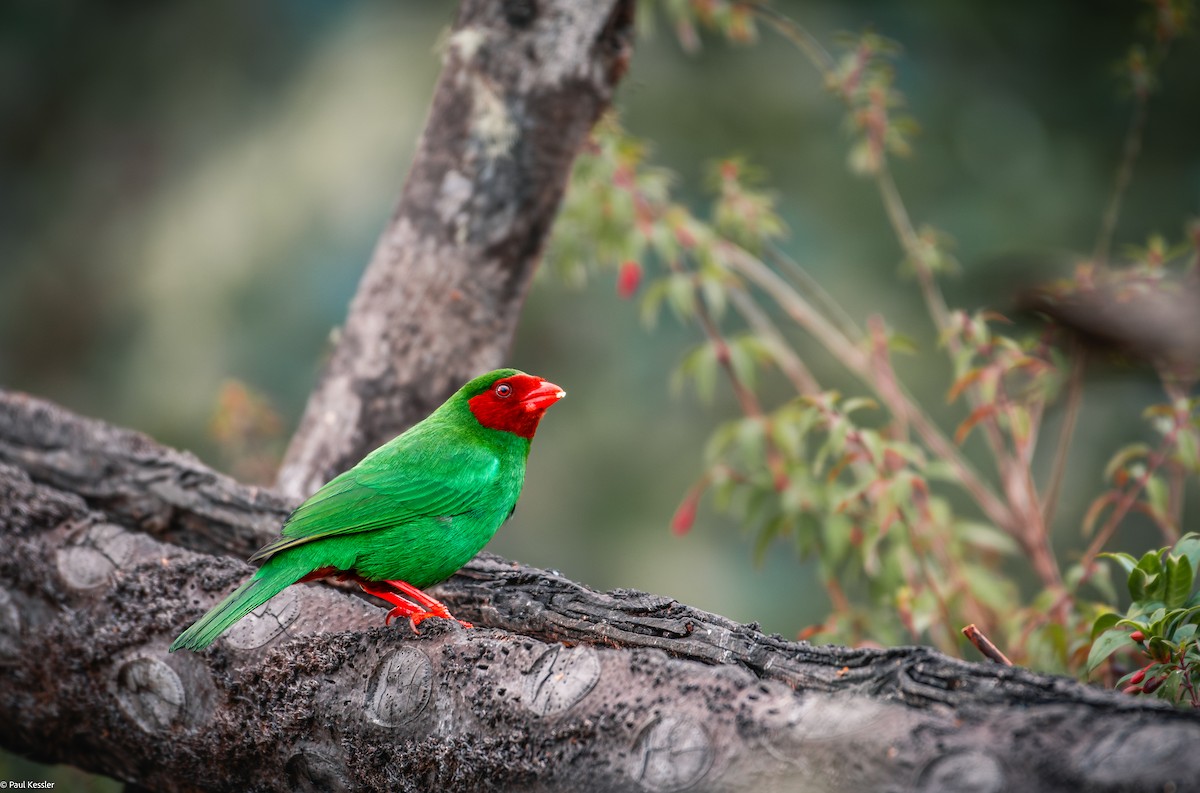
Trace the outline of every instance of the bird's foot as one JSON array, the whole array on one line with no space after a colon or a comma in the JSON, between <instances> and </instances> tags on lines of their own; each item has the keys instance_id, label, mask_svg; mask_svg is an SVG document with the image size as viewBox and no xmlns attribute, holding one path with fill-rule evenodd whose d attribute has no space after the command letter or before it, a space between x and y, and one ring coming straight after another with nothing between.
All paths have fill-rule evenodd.
<instances>
[{"instance_id":1,"label":"bird's foot","mask_svg":"<svg viewBox=\"0 0 1200 793\"><path fill-rule=\"evenodd\" d=\"M397 580L386 582L423 607L423 611L409 615L410 622L415 632L419 623L430 617L437 617L455 621L465 628L473 628L472 623L454 618L445 605L418 588L411 585L406 582Z\"/></svg>"},{"instance_id":2,"label":"bird's foot","mask_svg":"<svg viewBox=\"0 0 1200 793\"><path fill-rule=\"evenodd\" d=\"M418 625L427 618L436 617L456 621L465 628L473 628L472 624L452 616L446 606L417 588L403 581L392 581L372 582L360 580L359 585L364 591L384 600L393 606L385 618L385 625L390 625L391 621L399 617L407 617L414 632L418 632Z\"/></svg>"},{"instance_id":3,"label":"bird's foot","mask_svg":"<svg viewBox=\"0 0 1200 793\"><path fill-rule=\"evenodd\" d=\"M440 611L433 610L427 611L420 611L416 613L407 613L398 608L391 610L385 619L385 624L389 624L392 619L399 616L408 616L409 622L414 632L419 633L418 627L420 623L429 618L434 617L450 620L457 622L464 628L473 628L473 625L469 622L458 619L454 617L443 607Z\"/></svg>"}]
</instances>

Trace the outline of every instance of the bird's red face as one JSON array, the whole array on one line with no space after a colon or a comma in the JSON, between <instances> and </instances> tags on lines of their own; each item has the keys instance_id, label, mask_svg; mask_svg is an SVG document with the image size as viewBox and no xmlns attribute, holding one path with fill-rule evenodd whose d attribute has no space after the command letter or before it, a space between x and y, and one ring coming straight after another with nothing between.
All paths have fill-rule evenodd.
<instances>
[{"instance_id":1,"label":"bird's red face","mask_svg":"<svg viewBox=\"0 0 1200 793\"><path fill-rule=\"evenodd\" d=\"M467 400L472 412L481 425L493 429L511 432L525 438L532 438L543 415L548 408L566 395L562 388L539 377L523 374L517 374L496 380L488 389Z\"/></svg>"}]
</instances>

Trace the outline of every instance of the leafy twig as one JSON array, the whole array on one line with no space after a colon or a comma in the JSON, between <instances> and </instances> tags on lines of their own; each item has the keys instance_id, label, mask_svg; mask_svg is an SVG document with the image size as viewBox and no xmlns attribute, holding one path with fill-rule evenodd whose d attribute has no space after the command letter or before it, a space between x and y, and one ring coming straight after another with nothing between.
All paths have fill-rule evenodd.
<instances>
[{"instance_id":1,"label":"leafy twig","mask_svg":"<svg viewBox=\"0 0 1200 793\"><path fill-rule=\"evenodd\" d=\"M997 496L955 445L942 432L900 385L894 390L881 390L872 372L868 356L861 348L851 342L776 273L747 251L728 242L721 245L725 261L768 293L792 319L811 333L846 367L877 394L895 415L904 417L933 452L952 466L963 486L993 523L1011 532L1017 524L1007 505Z\"/></svg>"},{"instance_id":2,"label":"leafy twig","mask_svg":"<svg viewBox=\"0 0 1200 793\"><path fill-rule=\"evenodd\" d=\"M1103 527L1099 529L1080 560L1080 566L1083 572L1080 583L1087 580L1094 570L1096 558L1103 549L1146 485L1150 478L1166 460L1175 443L1182 426L1178 418L1165 437L1160 447L1147 458L1145 469L1124 493L1113 509Z\"/></svg>"}]
</instances>

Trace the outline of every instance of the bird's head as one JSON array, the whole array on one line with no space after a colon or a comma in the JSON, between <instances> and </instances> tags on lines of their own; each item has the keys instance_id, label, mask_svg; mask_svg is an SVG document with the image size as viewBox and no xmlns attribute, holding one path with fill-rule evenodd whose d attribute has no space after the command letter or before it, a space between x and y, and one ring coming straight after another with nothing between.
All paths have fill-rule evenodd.
<instances>
[{"instance_id":1,"label":"bird's head","mask_svg":"<svg viewBox=\"0 0 1200 793\"><path fill-rule=\"evenodd\" d=\"M543 415L548 408L566 395L562 388L541 378L512 369L501 369L489 373L473 380L464 387L471 412L483 427L510 432L525 438L532 438Z\"/></svg>"}]
</instances>

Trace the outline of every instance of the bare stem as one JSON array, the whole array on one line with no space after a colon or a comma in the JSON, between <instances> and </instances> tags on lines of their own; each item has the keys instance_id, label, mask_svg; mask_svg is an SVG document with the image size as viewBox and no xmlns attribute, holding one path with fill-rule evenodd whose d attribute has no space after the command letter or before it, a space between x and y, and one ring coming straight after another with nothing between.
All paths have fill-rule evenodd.
<instances>
[{"instance_id":1,"label":"bare stem","mask_svg":"<svg viewBox=\"0 0 1200 793\"><path fill-rule=\"evenodd\" d=\"M939 332L945 330L949 324L949 311L933 273L921 260L920 243L905 205L885 160L882 160L876 175L876 180L887 215L904 251L912 263L924 301Z\"/></svg>"},{"instance_id":2,"label":"bare stem","mask_svg":"<svg viewBox=\"0 0 1200 793\"><path fill-rule=\"evenodd\" d=\"M1145 89L1135 92L1133 111L1131 115L1124 142L1122 158L1117 170L1113 190L1102 218L1093 254L1093 261L1101 268L1106 265L1115 229L1120 213L1124 195L1132 179L1134 168L1142 146L1142 141L1148 113L1149 93Z\"/></svg>"},{"instance_id":3,"label":"bare stem","mask_svg":"<svg viewBox=\"0 0 1200 793\"><path fill-rule=\"evenodd\" d=\"M1012 661L990 641L974 623L962 628L962 633L980 652L985 657L994 662L1007 666L1013 666Z\"/></svg>"},{"instance_id":4,"label":"bare stem","mask_svg":"<svg viewBox=\"0 0 1200 793\"><path fill-rule=\"evenodd\" d=\"M846 337L853 341L857 341L863 337L863 332L854 322L838 302L822 288L820 284L812 277L802 265L776 246L767 246L767 253L773 262L783 267L791 277L799 291L804 295L835 324Z\"/></svg>"},{"instance_id":5,"label":"bare stem","mask_svg":"<svg viewBox=\"0 0 1200 793\"><path fill-rule=\"evenodd\" d=\"M765 3L757 2L753 0L744 0L735 4L749 10L768 21L780 34L794 43L808 58L823 77L828 77L835 65L834 59L818 40L803 27Z\"/></svg>"},{"instance_id":6,"label":"bare stem","mask_svg":"<svg viewBox=\"0 0 1200 793\"><path fill-rule=\"evenodd\" d=\"M1089 578L1094 568L1095 558L1105 546L1144 488L1151 477L1166 460L1177 439L1181 426L1178 420L1165 437L1159 448L1148 457L1145 469L1114 507L1103 527L1098 531L1095 537L1084 553L1080 563L1084 574L1081 583Z\"/></svg>"},{"instance_id":7,"label":"bare stem","mask_svg":"<svg viewBox=\"0 0 1200 793\"><path fill-rule=\"evenodd\" d=\"M759 337L765 342L779 368L789 380L798 393L807 396L814 396L820 393L821 387L809 369L786 341L779 330L766 314L742 288L733 287L727 291L733 305Z\"/></svg>"},{"instance_id":8,"label":"bare stem","mask_svg":"<svg viewBox=\"0 0 1200 793\"><path fill-rule=\"evenodd\" d=\"M709 313L701 297L697 294L696 313L703 332L714 348L717 360L725 371L744 414L751 418L760 419L764 417L761 405L753 391L742 382L733 366L728 343Z\"/></svg>"},{"instance_id":9,"label":"bare stem","mask_svg":"<svg viewBox=\"0 0 1200 793\"><path fill-rule=\"evenodd\" d=\"M1052 525L1061 491L1071 444L1081 407L1083 392L1083 376L1086 364L1086 349L1077 342L1072 345L1072 361L1068 384L1063 422L1059 432L1048 486L1043 499L1042 511L1044 524L1048 527Z\"/></svg>"},{"instance_id":10,"label":"bare stem","mask_svg":"<svg viewBox=\"0 0 1200 793\"><path fill-rule=\"evenodd\" d=\"M1169 501L1168 511L1170 520L1169 529L1164 527L1164 535L1167 542L1173 545L1179 538L1179 529L1182 525L1183 511L1186 492L1186 477L1187 473L1183 466L1176 464L1171 464L1168 469Z\"/></svg>"}]
</instances>

